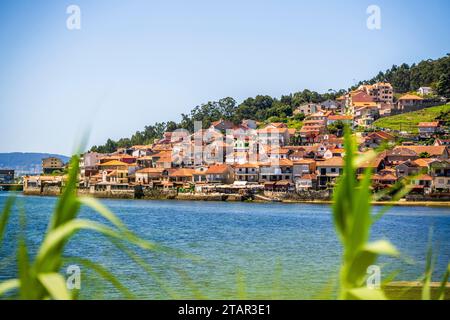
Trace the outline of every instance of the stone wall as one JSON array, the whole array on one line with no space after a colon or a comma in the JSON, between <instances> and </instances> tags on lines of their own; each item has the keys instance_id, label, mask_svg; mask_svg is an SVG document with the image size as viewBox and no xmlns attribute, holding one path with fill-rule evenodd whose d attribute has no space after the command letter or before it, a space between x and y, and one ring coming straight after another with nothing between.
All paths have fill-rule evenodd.
<instances>
[{"instance_id":1,"label":"stone wall","mask_svg":"<svg viewBox=\"0 0 450 320\"><path fill-rule=\"evenodd\" d=\"M285 192L272 192L264 191L264 195L270 198L273 198L281 200L296 201L332 201L332 190L305 190L303 191L289 192L283 193Z\"/></svg>"}]
</instances>

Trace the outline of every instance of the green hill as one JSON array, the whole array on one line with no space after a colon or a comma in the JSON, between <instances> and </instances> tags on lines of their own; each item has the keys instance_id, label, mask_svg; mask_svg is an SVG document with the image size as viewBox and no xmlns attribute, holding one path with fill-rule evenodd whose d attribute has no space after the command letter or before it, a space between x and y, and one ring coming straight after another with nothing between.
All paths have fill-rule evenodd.
<instances>
[{"instance_id":1,"label":"green hill","mask_svg":"<svg viewBox=\"0 0 450 320\"><path fill-rule=\"evenodd\" d=\"M387 129L405 131L413 133L417 133L418 131L417 127L418 123L423 122L427 122L434 121L441 113L445 113L450 114L450 104L445 105L432 107L424 109L417 111L406 113L393 116L382 118L374 122L374 126Z\"/></svg>"}]
</instances>

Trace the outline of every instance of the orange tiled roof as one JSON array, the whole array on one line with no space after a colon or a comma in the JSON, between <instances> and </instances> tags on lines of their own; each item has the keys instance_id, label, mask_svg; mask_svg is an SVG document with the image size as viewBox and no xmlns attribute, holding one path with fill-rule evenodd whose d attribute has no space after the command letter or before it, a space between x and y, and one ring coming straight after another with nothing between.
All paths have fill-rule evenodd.
<instances>
[{"instance_id":1,"label":"orange tiled roof","mask_svg":"<svg viewBox=\"0 0 450 320\"><path fill-rule=\"evenodd\" d=\"M328 118L328 120L353 120L353 116L349 115L330 115Z\"/></svg>"},{"instance_id":2,"label":"orange tiled roof","mask_svg":"<svg viewBox=\"0 0 450 320\"><path fill-rule=\"evenodd\" d=\"M317 164L318 167L342 167L344 166L344 162L343 158L339 157L332 157L332 158L324 160L325 161L318 161Z\"/></svg>"},{"instance_id":3,"label":"orange tiled roof","mask_svg":"<svg viewBox=\"0 0 450 320\"><path fill-rule=\"evenodd\" d=\"M418 155L421 153L426 152L431 156L439 156L444 154L446 149L446 146L402 146L402 148L405 148L409 150L413 151Z\"/></svg>"},{"instance_id":4,"label":"orange tiled roof","mask_svg":"<svg viewBox=\"0 0 450 320\"><path fill-rule=\"evenodd\" d=\"M129 164L127 163L116 160L112 160L110 161L109 161L105 163L99 164L99 166L129 166Z\"/></svg>"},{"instance_id":5,"label":"orange tiled roof","mask_svg":"<svg viewBox=\"0 0 450 320\"><path fill-rule=\"evenodd\" d=\"M420 122L418 125L418 127L439 127L439 122Z\"/></svg>"},{"instance_id":6,"label":"orange tiled roof","mask_svg":"<svg viewBox=\"0 0 450 320\"><path fill-rule=\"evenodd\" d=\"M407 94L403 95L403 96L398 99L400 100L422 100L424 99L416 95L410 94Z\"/></svg>"},{"instance_id":7,"label":"orange tiled roof","mask_svg":"<svg viewBox=\"0 0 450 320\"><path fill-rule=\"evenodd\" d=\"M221 174L226 172L229 168L229 166L225 164L217 164L208 168L208 169L206 172L206 174Z\"/></svg>"},{"instance_id":8,"label":"orange tiled roof","mask_svg":"<svg viewBox=\"0 0 450 320\"><path fill-rule=\"evenodd\" d=\"M195 171L194 169L185 168L181 168L174 171L170 174L170 176L175 177L189 177L193 176L193 175Z\"/></svg>"}]
</instances>

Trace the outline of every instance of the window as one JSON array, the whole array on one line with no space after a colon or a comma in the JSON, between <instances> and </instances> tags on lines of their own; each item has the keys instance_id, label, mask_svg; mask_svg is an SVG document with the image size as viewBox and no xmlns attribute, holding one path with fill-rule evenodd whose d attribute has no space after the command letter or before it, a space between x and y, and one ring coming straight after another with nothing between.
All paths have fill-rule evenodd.
<instances>
[{"instance_id":1,"label":"window","mask_svg":"<svg viewBox=\"0 0 450 320\"><path fill-rule=\"evenodd\" d=\"M331 168L331 172L334 173L336 173L336 168Z\"/></svg>"}]
</instances>

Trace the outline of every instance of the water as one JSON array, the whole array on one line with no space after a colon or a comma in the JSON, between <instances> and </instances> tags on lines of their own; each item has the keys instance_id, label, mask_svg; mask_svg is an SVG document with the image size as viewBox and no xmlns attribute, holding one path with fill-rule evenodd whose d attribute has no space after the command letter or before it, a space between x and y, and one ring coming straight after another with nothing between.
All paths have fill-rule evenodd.
<instances>
[{"instance_id":1,"label":"water","mask_svg":"<svg viewBox=\"0 0 450 320\"><path fill-rule=\"evenodd\" d=\"M103 200L101 201L121 218L129 228L142 237L202 258L199 262L160 253L146 253L137 251L154 269L159 278L181 298L193 298L203 296L210 298L232 298L237 296L238 287L243 287L247 298L315 298L335 281L340 259L340 247L332 224L330 207L325 205L293 204L264 204L209 202ZM384 277L395 271L399 271L397 280L417 280L423 272L430 227L433 229L433 244L437 258L434 280L439 280L450 260L450 213L448 208L410 207L395 207L374 226L372 239L388 239L403 253L400 259L382 259L379 263ZM115 275L140 298L169 298L167 292L160 287L155 280L123 253L102 236L90 231L82 231L69 242L64 255L88 258L104 266ZM20 195L18 200L25 210L27 218L27 239L31 254L35 253L57 199L44 197L25 197ZM122 298L121 293L94 273L82 267L81 298ZM0 279L8 278L15 275L15 236L18 230L17 214L8 226L4 247L0 254L3 262L0 266ZM88 209L82 208L81 217L104 221ZM8 194L0 192L0 206L2 208Z\"/></svg>"}]
</instances>

